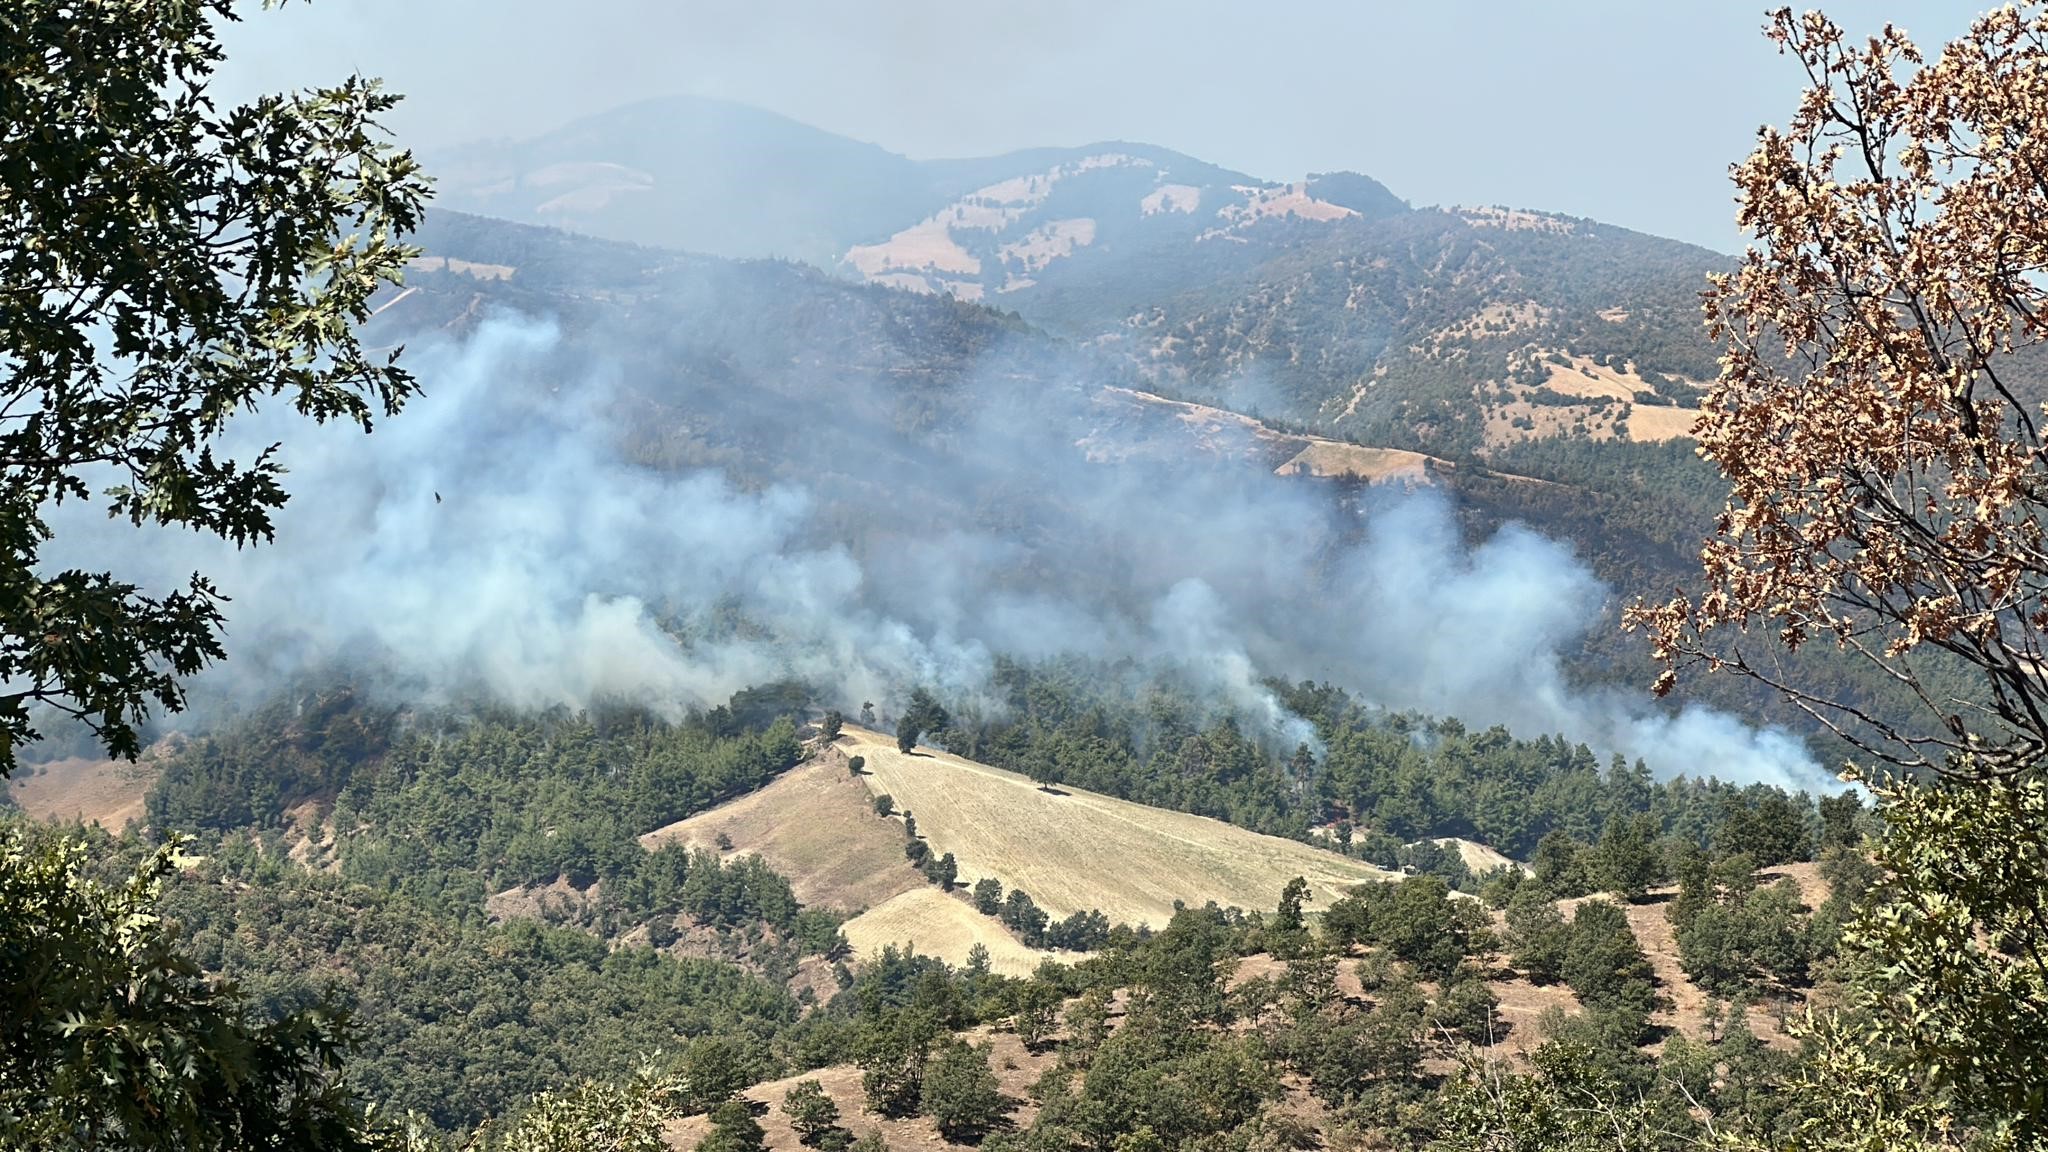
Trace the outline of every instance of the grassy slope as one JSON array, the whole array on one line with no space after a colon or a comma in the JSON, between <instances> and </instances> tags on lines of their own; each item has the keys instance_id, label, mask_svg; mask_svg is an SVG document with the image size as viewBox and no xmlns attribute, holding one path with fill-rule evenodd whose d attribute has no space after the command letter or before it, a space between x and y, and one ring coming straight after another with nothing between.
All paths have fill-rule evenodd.
<instances>
[{"instance_id":1,"label":"grassy slope","mask_svg":"<svg viewBox=\"0 0 2048 1152\"><path fill-rule=\"evenodd\" d=\"M1210 900L1251 910L1272 908L1287 880L1300 875L1310 880L1317 904L1327 903L1358 883L1391 875L1367 864L1291 840L1256 834L1209 818L1162 810L1075 789L1047 793L1024 777L927 748L907 756L898 751L893 737L849 726L839 742L847 753L865 756L869 790L893 796L897 809L911 809L934 854L954 853L964 885L991 874L1008 889L1021 888L1054 918L1096 908L1113 920L1164 926L1177 900L1197 905Z\"/></svg>"},{"instance_id":2,"label":"grassy slope","mask_svg":"<svg viewBox=\"0 0 2048 1152\"><path fill-rule=\"evenodd\" d=\"M931 885L905 858L902 823L875 815L869 790L847 772L845 754L835 749L803 763L760 790L641 837L650 849L669 842L732 856L754 853L790 880L798 900L857 914L843 928L857 956L870 956L889 944L914 946L918 952L963 964L976 942L988 947L992 969L1005 975L1026 976L1050 953L1027 948L995 919L977 913L960 894L946 894ZM718 850L720 834L732 847Z\"/></svg>"},{"instance_id":3,"label":"grassy slope","mask_svg":"<svg viewBox=\"0 0 2048 1152\"><path fill-rule=\"evenodd\" d=\"M1021 977L1030 975L1044 959L1072 958L1075 954L1029 949L995 918L978 913L961 893L943 893L933 886L927 885L905 892L847 922L842 928L857 957L876 955L887 945L912 948L917 954L934 956L962 965L977 942L987 948L991 970L1001 974Z\"/></svg>"},{"instance_id":4,"label":"grassy slope","mask_svg":"<svg viewBox=\"0 0 2048 1152\"><path fill-rule=\"evenodd\" d=\"M674 842L690 848L718 851L718 837L724 834L731 846L721 855L757 854L788 879L797 898L805 904L856 912L883 904L901 893L926 886L926 880L905 860L900 825L873 814L866 790L846 772L843 757L821 756L802 763L759 790L640 837L649 849Z\"/></svg>"},{"instance_id":5,"label":"grassy slope","mask_svg":"<svg viewBox=\"0 0 2048 1152\"><path fill-rule=\"evenodd\" d=\"M156 776L157 766L147 759L137 762L71 757L18 768L14 777L3 784L14 803L26 814L37 819L56 822L78 821L98 825L117 833L130 824L143 824L145 797Z\"/></svg>"}]
</instances>

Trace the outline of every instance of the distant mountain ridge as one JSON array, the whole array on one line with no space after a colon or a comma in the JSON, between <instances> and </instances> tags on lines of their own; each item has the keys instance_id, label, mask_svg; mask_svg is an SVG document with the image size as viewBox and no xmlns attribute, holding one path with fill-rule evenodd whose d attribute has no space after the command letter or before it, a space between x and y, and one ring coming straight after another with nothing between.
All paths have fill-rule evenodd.
<instances>
[{"instance_id":1,"label":"distant mountain ridge","mask_svg":"<svg viewBox=\"0 0 2048 1152\"><path fill-rule=\"evenodd\" d=\"M1161 394L1248 413L1317 434L1441 455L1483 455L1533 439L1666 440L1689 430L1698 386L1716 370L1696 312L1704 277L1729 261L1706 250L1573 217L1501 208L1413 208L1371 177L1345 171L1274 183L1150 144L1123 142L1032 149L977 159L916 160L746 105L675 96L612 109L525 141L475 143L429 159L441 177L441 206L645 245L725 256L795 258L844 279L984 304L1109 353Z\"/></svg>"},{"instance_id":2,"label":"distant mountain ridge","mask_svg":"<svg viewBox=\"0 0 2048 1152\"><path fill-rule=\"evenodd\" d=\"M1262 220L1287 217L1321 220L1404 211L1407 205L1371 178L1345 173L1280 185L1160 147L1123 141L1029 149L991 157L916 160L748 105L678 95L643 101L589 116L527 140L470 142L429 158L440 178L439 201L445 207L623 240L733 257L777 256L856 271L869 280L974 298L1029 286L1033 274L1082 248L1143 247L1200 235L1234 238Z\"/></svg>"}]
</instances>

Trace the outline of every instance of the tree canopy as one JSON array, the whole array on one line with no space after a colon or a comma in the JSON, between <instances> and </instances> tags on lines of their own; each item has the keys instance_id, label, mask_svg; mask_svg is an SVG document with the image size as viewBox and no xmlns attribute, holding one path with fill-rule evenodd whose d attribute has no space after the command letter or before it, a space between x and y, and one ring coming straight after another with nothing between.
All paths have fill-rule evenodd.
<instances>
[{"instance_id":1,"label":"tree canopy","mask_svg":"<svg viewBox=\"0 0 2048 1152\"><path fill-rule=\"evenodd\" d=\"M2048 90L2048 13L2035 3L1986 14L1932 63L1895 27L1860 41L1818 13L1777 12L1768 34L1802 64L1812 85L1785 129L1764 128L1755 152L1733 168L1741 225L1755 237L1735 271L1713 277L1705 315L1724 348L1721 373L1704 397L1699 449L1732 483L1726 506L1703 552L1707 591L1632 612L1667 666L1656 687L1671 690L1678 667L1693 660L1767 681L1874 756L1908 766L1949 770L1960 752L1979 770L2019 771L2048 751L2048 540L2043 533L2042 342L2048 335L2048 139L2037 129ZM1874 664L1919 699L1926 723L1910 727L1784 678L1760 653L1724 640L1754 623L1791 649L1821 639ZM1966 693L1948 691L1934 673L1957 663L1973 671Z\"/></svg>"},{"instance_id":2,"label":"tree canopy","mask_svg":"<svg viewBox=\"0 0 2048 1152\"><path fill-rule=\"evenodd\" d=\"M222 55L217 24L235 18L230 0L165 5L144 0L24 0L0 24L0 365L5 377L0 439L0 776L12 771L17 747L37 737L30 706L40 704L83 719L120 756L138 752L135 726L153 707L180 708L182 679L221 656L222 595L203 574L173 592L148 590L91 568L42 571L54 504L100 498L113 518L190 528L244 545L272 537L272 513L287 500L273 446L240 461L217 453L231 418L274 400L316 420L344 419L368 429L374 417L394 412L415 389L396 352L373 354L355 333L379 288L396 282L415 251L402 238L418 223L427 185L411 155L388 142L377 121L398 99L367 78L220 109L207 88Z\"/></svg>"}]
</instances>

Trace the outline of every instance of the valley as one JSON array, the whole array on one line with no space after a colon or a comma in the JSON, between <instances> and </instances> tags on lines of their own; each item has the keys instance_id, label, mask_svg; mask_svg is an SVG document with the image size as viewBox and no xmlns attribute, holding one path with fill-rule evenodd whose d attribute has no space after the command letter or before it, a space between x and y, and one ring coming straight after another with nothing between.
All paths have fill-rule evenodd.
<instances>
[{"instance_id":1,"label":"valley","mask_svg":"<svg viewBox=\"0 0 2048 1152\"><path fill-rule=\"evenodd\" d=\"M489 44L423 10L400 38L311 34L244 73L215 69L264 38L227 6L63 5L0 24L10 117L0 117L0 352L14 395L0 422L0 1147L109 1152L315 1147L352 1152L2017 1152L2048 1143L2036 1058L2048 1053L2042 601L2048 288L2010 261L2046 251L2038 115L2048 78L2048 2L2001 10L1930 65L1893 29L1864 46L1817 15L1771 17L1814 90L1730 175L1749 245L1740 256L1557 210L1409 196L1462 183L1489 197L1561 179L1668 207L1680 167L1533 114L1555 95L1452 60L1435 10L1377 14L1331 85L1293 52L1278 72L1241 46L1354 20L1032 12L967 45L989 14L691 12L686 44L655 8L495 16ZM232 94L276 65L402 46L433 57L420 106L361 76L242 106ZM598 26L648 33L601 70L654 68L661 84L571 71L567 55ZM1661 68L1625 111L1715 88ZM533 87L490 104L460 48ZM1636 33L1606 18L1570 52L1607 51ZM1436 123L1431 157L1375 151ZM1415 56L1430 82L1385 94ZM709 45L716 74L676 78Z\"/></svg>"}]
</instances>

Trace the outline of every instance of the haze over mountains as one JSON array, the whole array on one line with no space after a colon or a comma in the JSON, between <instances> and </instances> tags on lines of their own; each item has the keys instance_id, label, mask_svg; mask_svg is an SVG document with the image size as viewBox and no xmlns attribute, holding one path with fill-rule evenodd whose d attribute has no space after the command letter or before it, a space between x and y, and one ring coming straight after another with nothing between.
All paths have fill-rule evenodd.
<instances>
[{"instance_id":1,"label":"haze over mountains","mask_svg":"<svg viewBox=\"0 0 2048 1152\"><path fill-rule=\"evenodd\" d=\"M634 105L521 144L477 145L450 159L408 288L381 303L372 338L413 348L430 392L364 454L301 441L299 550L227 559L247 670L266 683L342 652L368 654L417 696L484 694L528 708L630 698L675 714L774 678L796 678L844 709L930 684L956 702L987 704L1000 661L1081 659L1126 682L1167 670L1282 750L1311 738L1266 682L1311 677L1357 688L1379 704L1568 735L1676 772L1800 784L1824 779L1800 738L1736 719L1783 721L1757 698L1731 694L1675 712L1646 698L1641 652L1612 634L1617 605L1688 567L1714 491L1681 441L1692 386L1710 367L1692 300L1712 253L1583 221L1500 210L1412 209L1369 178L1345 173L1274 185L1141 144L1042 150L977 161L916 162L738 106L688 100ZM693 244L731 254L805 250L817 267L691 253ZM151 562L188 568L196 559L167 546ZM543 222L564 232L471 215L468 209Z\"/></svg>"},{"instance_id":2,"label":"haze over mountains","mask_svg":"<svg viewBox=\"0 0 2048 1152\"><path fill-rule=\"evenodd\" d=\"M1009 309L1063 336L1103 342L1171 391L1377 443L1438 442L1462 451L1587 426L1595 436L1664 439L1684 428L1673 412L1630 423L1617 417L1641 395L1646 407L1681 407L1714 364L1696 325L1699 283L1725 260L1705 250L1576 219L1497 209L1415 210L1369 176L1336 172L1275 183L1151 145L1113 142L965 160L917 161L741 105L681 96L629 105L526 141L471 144L440 158L442 207L568 229L599 237L735 257L798 258L847 277Z\"/></svg>"}]
</instances>

